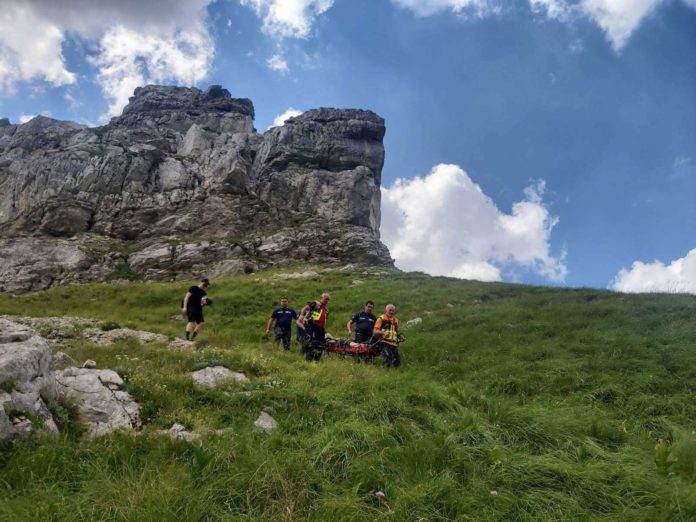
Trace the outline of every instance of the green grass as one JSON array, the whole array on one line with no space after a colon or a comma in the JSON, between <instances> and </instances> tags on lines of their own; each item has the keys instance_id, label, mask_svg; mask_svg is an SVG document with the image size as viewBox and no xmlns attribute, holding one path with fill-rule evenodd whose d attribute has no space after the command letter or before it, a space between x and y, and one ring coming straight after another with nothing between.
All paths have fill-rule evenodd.
<instances>
[{"instance_id":1,"label":"green grass","mask_svg":"<svg viewBox=\"0 0 696 522\"><path fill-rule=\"evenodd\" d=\"M143 429L84 442L71 407L56 408L65 434L56 440L33 439L0 449L0 520L507 520L511 521L574 520L696 520L696 298L689 296L652 295L632 296L587 289L572 290L460 281L415 273L374 276L333 271L312 279L274 281L272 271L216 281L208 291L216 304L206 311L207 328L200 336L201 351L185 352L127 342L100 348L75 336L63 350L79 362L89 358L125 377L127 390L142 404ZM318 364L307 364L294 352L287 353L261 337L268 317L280 295L288 295L295 307L327 290L332 292L329 332L342 336L345 323L366 299L395 303L401 322L420 316L424 322L405 332L409 340L402 346L403 368L393 371L327 357ZM80 285L0 300L0 314L91 316L105 323L181 336L184 323L171 320L189 283L132 285ZM214 363L245 371L252 381L212 390L194 388L188 373ZM208 436L200 443L175 442L155 433L177 422ZM278 430L268 435L253 429L253 422L264 407L280 422ZM232 428L222 436L213 434L219 428Z\"/></svg>"}]
</instances>

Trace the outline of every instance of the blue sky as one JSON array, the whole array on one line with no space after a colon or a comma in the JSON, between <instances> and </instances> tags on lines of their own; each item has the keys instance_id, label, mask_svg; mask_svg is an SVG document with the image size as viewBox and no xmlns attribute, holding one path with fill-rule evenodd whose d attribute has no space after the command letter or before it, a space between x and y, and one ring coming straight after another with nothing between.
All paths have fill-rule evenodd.
<instances>
[{"instance_id":1,"label":"blue sky","mask_svg":"<svg viewBox=\"0 0 696 522\"><path fill-rule=\"evenodd\" d=\"M470 278L613 288L624 291L662 290L696 292L696 6L695 0L394 0L220 0L103 2L98 8L86 0L57 2L7 0L0 22L0 116L18 122L40 113L95 125L118 113L134 85L147 82L226 86L234 96L252 98L256 108L256 127L262 132L290 108L301 111L320 106L369 108L386 118L386 161L383 173L383 238L402 268Z\"/></svg>"}]
</instances>

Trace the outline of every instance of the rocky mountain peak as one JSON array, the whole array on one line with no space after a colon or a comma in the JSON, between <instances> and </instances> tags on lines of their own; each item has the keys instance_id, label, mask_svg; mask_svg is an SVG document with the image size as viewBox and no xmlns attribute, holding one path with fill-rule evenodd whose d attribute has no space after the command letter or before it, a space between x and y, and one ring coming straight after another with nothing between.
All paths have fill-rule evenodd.
<instances>
[{"instance_id":1,"label":"rocky mountain peak","mask_svg":"<svg viewBox=\"0 0 696 522\"><path fill-rule=\"evenodd\" d=\"M151 85L135 88L133 96L129 98L129 102L123 111L123 115L138 113L155 114L170 111L215 112L223 113L228 112L235 112L254 118L254 112L253 103L248 99L234 99L228 90L218 85L214 85L203 91L194 87L186 87Z\"/></svg>"},{"instance_id":2,"label":"rocky mountain peak","mask_svg":"<svg viewBox=\"0 0 696 522\"><path fill-rule=\"evenodd\" d=\"M251 100L234 98L224 87L194 88L150 85L137 88L122 114L103 127L92 128L39 116L20 126L0 120L0 256L11 261L0 268L0 290L31 290L76 280L101 280L120 276L162 279L191 277L203 272L217 276L302 261L339 261L392 264L388 251L379 240L381 170L384 162L384 120L370 110L322 108L311 110L259 135L253 127L254 109Z\"/></svg>"}]
</instances>

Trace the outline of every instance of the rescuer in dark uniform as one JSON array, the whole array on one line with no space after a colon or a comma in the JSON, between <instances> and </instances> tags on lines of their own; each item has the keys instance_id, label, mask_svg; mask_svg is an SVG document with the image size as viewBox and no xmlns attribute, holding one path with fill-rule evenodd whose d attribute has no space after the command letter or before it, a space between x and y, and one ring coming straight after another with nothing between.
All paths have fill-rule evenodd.
<instances>
[{"instance_id":1,"label":"rescuer in dark uniform","mask_svg":"<svg viewBox=\"0 0 696 522\"><path fill-rule=\"evenodd\" d=\"M350 319L346 325L346 328L349 336L352 335L352 325L355 325L355 342L360 343L368 343L373 338L373 334L376 318L372 313L374 306L374 301L369 300L365 303L363 311L357 313Z\"/></svg>"}]
</instances>

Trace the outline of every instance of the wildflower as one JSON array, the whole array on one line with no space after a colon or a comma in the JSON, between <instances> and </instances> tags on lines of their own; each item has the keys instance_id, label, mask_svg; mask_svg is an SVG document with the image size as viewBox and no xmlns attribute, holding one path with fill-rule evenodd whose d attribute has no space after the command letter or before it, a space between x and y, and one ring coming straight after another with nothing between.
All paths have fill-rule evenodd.
<instances>
[{"instance_id":1,"label":"wildflower","mask_svg":"<svg viewBox=\"0 0 696 522\"><path fill-rule=\"evenodd\" d=\"M497 490L491 490L490 493L490 495L494 497L498 495L498 494Z\"/></svg>"},{"instance_id":2,"label":"wildflower","mask_svg":"<svg viewBox=\"0 0 696 522\"><path fill-rule=\"evenodd\" d=\"M375 496L380 498L384 498L386 496L384 492L380 490L376 492L375 491Z\"/></svg>"}]
</instances>

